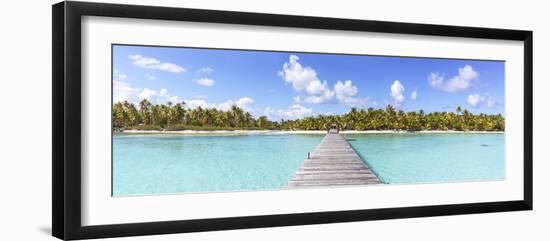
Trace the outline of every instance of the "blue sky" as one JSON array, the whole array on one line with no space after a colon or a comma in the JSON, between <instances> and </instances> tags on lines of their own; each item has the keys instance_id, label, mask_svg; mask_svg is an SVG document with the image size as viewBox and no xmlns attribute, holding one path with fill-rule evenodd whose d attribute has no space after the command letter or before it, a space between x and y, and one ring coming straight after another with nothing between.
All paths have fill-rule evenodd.
<instances>
[{"instance_id":1,"label":"blue sky","mask_svg":"<svg viewBox=\"0 0 550 241\"><path fill-rule=\"evenodd\" d=\"M201 107L226 109L233 105L238 105L255 116L266 115L272 120L301 118L305 116L321 114L339 114L347 112L351 107L364 108L384 108L388 103L406 111L416 111L422 109L426 112L443 111L454 111L457 105L476 113L504 113L504 62L498 61L461 60L443 59L306 53L180 48L113 45L113 101L127 100L136 103L145 97L154 103L179 102L184 101L187 108Z\"/></svg>"}]
</instances>

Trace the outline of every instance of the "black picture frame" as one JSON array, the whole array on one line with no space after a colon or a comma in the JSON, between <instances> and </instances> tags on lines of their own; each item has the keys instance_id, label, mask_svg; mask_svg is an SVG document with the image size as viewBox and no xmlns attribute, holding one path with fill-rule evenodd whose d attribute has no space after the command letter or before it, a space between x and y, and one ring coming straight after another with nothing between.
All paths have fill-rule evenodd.
<instances>
[{"instance_id":1,"label":"black picture frame","mask_svg":"<svg viewBox=\"0 0 550 241\"><path fill-rule=\"evenodd\" d=\"M532 121L533 31L528 31L406 23L269 14L176 8L82 2L69 2L59 2L52 6L52 21L53 27L52 40L53 118L52 123L52 235L64 240L176 233L315 224L390 219L527 210L533 210L532 170ZM288 214L155 222L141 222L121 224L90 226L82 226L81 221L81 107L81 20L82 16L94 16L220 23L266 26L273 26L386 33L460 37L522 41L524 45L524 170L523 199L498 202L492 202L377 209Z\"/></svg>"}]
</instances>

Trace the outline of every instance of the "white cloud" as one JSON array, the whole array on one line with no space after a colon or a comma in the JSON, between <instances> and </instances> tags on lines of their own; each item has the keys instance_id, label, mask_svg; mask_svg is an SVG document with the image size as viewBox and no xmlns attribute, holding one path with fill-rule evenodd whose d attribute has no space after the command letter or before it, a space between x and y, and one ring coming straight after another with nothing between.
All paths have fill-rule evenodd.
<instances>
[{"instance_id":1,"label":"white cloud","mask_svg":"<svg viewBox=\"0 0 550 241\"><path fill-rule=\"evenodd\" d=\"M309 84L306 88L306 92L311 95L317 95L315 96L323 95L328 88L327 87L327 83L325 80L324 82L318 81L313 81L309 83Z\"/></svg>"},{"instance_id":2,"label":"white cloud","mask_svg":"<svg viewBox=\"0 0 550 241\"><path fill-rule=\"evenodd\" d=\"M243 97L236 100L230 100L220 103L211 103L206 101L204 96L197 96L193 99L182 100L177 96L170 94L168 90L163 88L158 91L146 88L142 89L133 87L129 83L119 80L122 79L126 79L126 76L116 71L115 72L113 83L113 99L115 103L117 102L126 100L132 103L136 104L143 99L147 99L153 103L158 104L166 104L167 102L178 103L185 101L186 103L186 108L190 108L193 109L198 107L207 108L216 108L222 110L229 110L233 104L246 111L250 111L250 105L254 103L253 99L249 97Z\"/></svg>"},{"instance_id":3,"label":"white cloud","mask_svg":"<svg viewBox=\"0 0 550 241\"><path fill-rule=\"evenodd\" d=\"M251 98L247 97L243 97L241 98L235 102L237 106L247 106L253 103L255 101Z\"/></svg>"},{"instance_id":4,"label":"white cloud","mask_svg":"<svg viewBox=\"0 0 550 241\"><path fill-rule=\"evenodd\" d=\"M143 99L147 99L153 103L163 104L169 101L176 103L182 101L176 96L174 96L168 93L167 89L162 89L159 91L153 90L146 88L142 89L140 88L134 87L129 83L121 80L124 80L128 77L118 71L115 71L113 78L113 103L123 101L127 101L136 104Z\"/></svg>"},{"instance_id":5,"label":"white cloud","mask_svg":"<svg viewBox=\"0 0 550 241\"><path fill-rule=\"evenodd\" d=\"M197 79L196 78L195 82L200 85L208 87L212 86L216 83L215 82L213 79L205 77L201 77ZM196 72L199 76L203 75L202 76L212 73L214 70L210 67L206 66L208 67L203 67L196 71Z\"/></svg>"},{"instance_id":6,"label":"white cloud","mask_svg":"<svg viewBox=\"0 0 550 241\"><path fill-rule=\"evenodd\" d=\"M358 93L358 88L354 85L351 80L347 80L343 82L339 81L334 85L334 90L337 100L341 103L349 107L362 107L366 106L369 102L369 97L364 98L360 98L356 97Z\"/></svg>"},{"instance_id":7,"label":"white cloud","mask_svg":"<svg viewBox=\"0 0 550 241\"><path fill-rule=\"evenodd\" d=\"M315 95L311 95L307 96L304 98L304 102L309 103L315 104L319 104L324 103L329 101L333 98L334 94L334 92L330 91L325 91L319 96Z\"/></svg>"},{"instance_id":8,"label":"white cloud","mask_svg":"<svg viewBox=\"0 0 550 241\"><path fill-rule=\"evenodd\" d=\"M285 62L282 70L277 73L286 83L290 83L295 91L300 92L304 92L308 95L304 99L305 102L317 104L330 101L334 97L334 93L328 86L326 81L322 81L318 79L316 71L312 68L308 66L304 67L298 61L299 57L295 55L290 55L289 62Z\"/></svg>"},{"instance_id":9,"label":"white cloud","mask_svg":"<svg viewBox=\"0 0 550 241\"><path fill-rule=\"evenodd\" d=\"M336 97L339 102L347 106L365 106L369 102L368 98L357 98L358 88L354 85L351 80L339 81L334 85L333 89L329 88L327 81L321 81L317 76L317 72L312 67L304 66L298 62L299 57L295 55L290 55L289 61L284 63L283 68L278 74L286 83L290 83L295 91L303 94L293 98L294 102L298 103L305 102L305 103L318 104L330 102Z\"/></svg>"},{"instance_id":10,"label":"white cloud","mask_svg":"<svg viewBox=\"0 0 550 241\"><path fill-rule=\"evenodd\" d=\"M130 55L129 58L133 61L132 63L137 66L148 69L151 69L165 71L175 73L185 72L187 70L186 69L173 63L163 62L157 59L143 56L138 54L134 55Z\"/></svg>"},{"instance_id":11,"label":"white cloud","mask_svg":"<svg viewBox=\"0 0 550 241\"><path fill-rule=\"evenodd\" d=\"M215 107L215 104L210 103L203 99L190 99L188 100L184 100L186 109L187 108L194 109L199 107L206 108L211 108Z\"/></svg>"},{"instance_id":12,"label":"white cloud","mask_svg":"<svg viewBox=\"0 0 550 241\"><path fill-rule=\"evenodd\" d=\"M455 92L465 90L471 87L474 83L478 81L479 75L470 65L466 65L463 67L458 69L458 74L450 79L446 80L443 74L435 73L430 73L428 77L428 81L431 86L438 89L449 92Z\"/></svg>"},{"instance_id":13,"label":"white cloud","mask_svg":"<svg viewBox=\"0 0 550 241\"><path fill-rule=\"evenodd\" d=\"M210 103L211 107L209 108L214 108L225 111L229 110L233 105L236 105L235 102L236 101L230 100L227 101L222 103L217 104L215 103ZM247 110L247 108L244 108L242 109Z\"/></svg>"},{"instance_id":14,"label":"white cloud","mask_svg":"<svg viewBox=\"0 0 550 241\"><path fill-rule=\"evenodd\" d=\"M207 78L201 78L195 81L200 85L208 87L213 86L215 82L213 79Z\"/></svg>"},{"instance_id":15,"label":"white cloud","mask_svg":"<svg viewBox=\"0 0 550 241\"><path fill-rule=\"evenodd\" d=\"M410 96L410 97L412 100L416 100L418 95L417 92L418 91L413 91Z\"/></svg>"},{"instance_id":16,"label":"white cloud","mask_svg":"<svg viewBox=\"0 0 550 241\"><path fill-rule=\"evenodd\" d=\"M248 97L243 97L235 101L233 100L228 100L224 102L220 103L213 103L209 102L204 99L192 99L184 100L186 104L186 108L194 109L199 107L204 108L214 108L225 111L230 110L231 106L235 105L241 108L246 111L250 111L250 105L255 102L252 98Z\"/></svg>"},{"instance_id":17,"label":"white cloud","mask_svg":"<svg viewBox=\"0 0 550 241\"><path fill-rule=\"evenodd\" d=\"M292 120L305 117L306 116L312 115L313 111L311 108L307 108L303 106L298 104L294 104L286 109L275 110L269 107L266 107L263 113L266 116L271 120L278 120L283 119L288 120Z\"/></svg>"},{"instance_id":18,"label":"white cloud","mask_svg":"<svg viewBox=\"0 0 550 241\"><path fill-rule=\"evenodd\" d=\"M229 100L225 102L218 105L216 107L222 110L229 110L233 104L241 108L246 111L250 111L250 105L255 101L251 98L247 97L241 97L241 98L235 101Z\"/></svg>"},{"instance_id":19,"label":"white cloud","mask_svg":"<svg viewBox=\"0 0 550 241\"><path fill-rule=\"evenodd\" d=\"M145 77L150 80L156 80L156 77L149 74L146 74Z\"/></svg>"},{"instance_id":20,"label":"white cloud","mask_svg":"<svg viewBox=\"0 0 550 241\"><path fill-rule=\"evenodd\" d=\"M485 101L485 97L481 96L478 94L469 94L467 98L467 103L472 107L476 108Z\"/></svg>"},{"instance_id":21,"label":"white cloud","mask_svg":"<svg viewBox=\"0 0 550 241\"><path fill-rule=\"evenodd\" d=\"M196 71L199 74L208 74L213 72L214 70L210 67L206 66L208 67L203 67Z\"/></svg>"},{"instance_id":22,"label":"white cloud","mask_svg":"<svg viewBox=\"0 0 550 241\"><path fill-rule=\"evenodd\" d=\"M404 102L405 98L403 94L405 90L404 86L397 80L395 80L391 86L390 89L390 95L393 99L396 106L399 106Z\"/></svg>"},{"instance_id":23,"label":"white cloud","mask_svg":"<svg viewBox=\"0 0 550 241\"><path fill-rule=\"evenodd\" d=\"M139 95L139 89L133 87L128 83L123 81L113 80L113 101L114 103L122 101L136 102L138 100L137 96Z\"/></svg>"},{"instance_id":24,"label":"white cloud","mask_svg":"<svg viewBox=\"0 0 550 241\"><path fill-rule=\"evenodd\" d=\"M138 96L140 100L145 99L150 99L158 94L157 93L157 92L153 90L147 89L149 88L144 88L138 95Z\"/></svg>"},{"instance_id":25,"label":"white cloud","mask_svg":"<svg viewBox=\"0 0 550 241\"><path fill-rule=\"evenodd\" d=\"M346 80L343 84L340 80L334 86L334 91L338 100L346 100L344 99L354 97L357 95L358 91L357 87L353 85L351 80Z\"/></svg>"},{"instance_id":26,"label":"white cloud","mask_svg":"<svg viewBox=\"0 0 550 241\"><path fill-rule=\"evenodd\" d=\"M176 103L178 103L182 101L178 96L174 96L170 94L169 94L168 90L165 89L161 89L156 96L156 103L160 103L161 104L169 102Z\"/></svg>"},{"instance_id":27,"label":"white cloud","mask_svg":"<svg viewBox=\"0 0 550 241\"><path fill-rule=\"evenodd\" d=\"M288 109L282 113L288 117L286 118L295 118L293 117L299 118L303 117L312 113L312 109L311 108L307 108L298 104L296 104L291 106Z\"/></svg>"},{"instance_id":28,"label":"white cloud","mask_svg":"<svg viewBox=\"0 0 550 241\"><path fill-rule=\"evenodd\" d=\"M492 96L485 94L484 96L477 94L469 94L467 98L467 102L471 107L475 108L479 107L485 103L487 107L492 108L497 106L498 104L497 99Z\"/></svg>"},{"instance_id":29,"label":"white cloud","mask_svg":"<svg viewBox=\"0 0 550 241\"><path fill-rule=\"evenodd\" d=\"M168 102L177 103L182 101L176 96L169 94L166 89L162 89L159 91L152 90L147 88L142 89L133 87L128 83L119 81L114 81L113 88L113 102L127 101L136 104L143 99L147 99L153 103L160 104L164 104Z\"/></svg>"},{"instance_id":30,"label":"white cloud","mask_svg":"<svg viewBox=\"0 0 550 241\"><path fill-rule=\"evenodd\" d=\"M303 91L308 87L310 83L315 81L319 81L317 78L317 74L315 70L308 66L304 68L298 61L299 57L295 55L290 55L289 62L285 62L283 66L283 70L278 72L279 76L281 76L286 82L291 83L294 89L298 91Z\"/></svg>"},{"instance_id":31,"label":"white cloud","mask_svg":"<svg viewBox=\"0 0 550 241\"><path fill-rule=\"evenodd\" d=\"M428 81L430 85L431 86L435 88L442 88L444 80L444 76L442 74L436 73L430 73L428 76Z\"/></svg>"},{"instance_id":32,"label":"white cloud","mask_svg":"<svg viewBox=\"0 0 550 241\"><path fill-rule=\"evenodd\" d=\"M163 88L160 91L150 90L146 88L141 91L139 96L141 101L142 97L146 97L147 99L153 103L160 104L165 104L169 102L173 103L171 104L179 103L182 101L178 96L172 95L168 92L168 90Z\"/></svg>"},{"instance_id":33,"label":"white cloud","mask_svg":"<svg viewBox=\"0 0 550 241\"><path fill-rule=\"evenodd\" d=\"M124 81L127 77L127 75L120 72L121 71L115 70L113 73L113 101L114 103L126 100L130 102L135 102L138 100L137 95L138 95L140 90L131 86L130 84Z\"/></svg>"}]
</instances>

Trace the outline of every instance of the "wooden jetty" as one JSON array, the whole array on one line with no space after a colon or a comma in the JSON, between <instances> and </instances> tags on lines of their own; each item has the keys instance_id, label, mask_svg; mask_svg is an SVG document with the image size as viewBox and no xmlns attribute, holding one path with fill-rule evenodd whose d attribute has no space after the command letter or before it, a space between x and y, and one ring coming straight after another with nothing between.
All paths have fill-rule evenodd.
<instances>
[{"instance_id":1,"label":"wooden jetty","mask_svg":"<svg viewBox=\"0 0 550 241\"><path fill-rule=\"evenodd\" d=\"M313 152L309 153L303 164L288 183L287 187L307 187L322 186L345 185L360 185L381 184L379 179L368 167L344 137L335 129L331 129L316 148Z\"/></svg>"}]
</instances>

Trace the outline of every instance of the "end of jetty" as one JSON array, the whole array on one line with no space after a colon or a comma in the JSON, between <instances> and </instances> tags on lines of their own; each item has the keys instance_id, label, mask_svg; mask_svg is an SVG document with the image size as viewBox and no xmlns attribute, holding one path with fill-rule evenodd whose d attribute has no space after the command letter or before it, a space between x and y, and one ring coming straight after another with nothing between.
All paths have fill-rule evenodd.
<instances>
[{"instance_id":1,"label":"end of jetty","mask_svg":"<svg viewBox=\"0 0 550 241\"><path fill-rule=\"evenodd\" d=\"M358 154L351 146L347 140L336 130L331 129L316 148L313 152L309 153L307 158L291 180L287 184L288 187L309 187L322 186L345 185L362 185L379 184L383 183L379 179L368 167Z\"/></svg>"}]
</instances>

